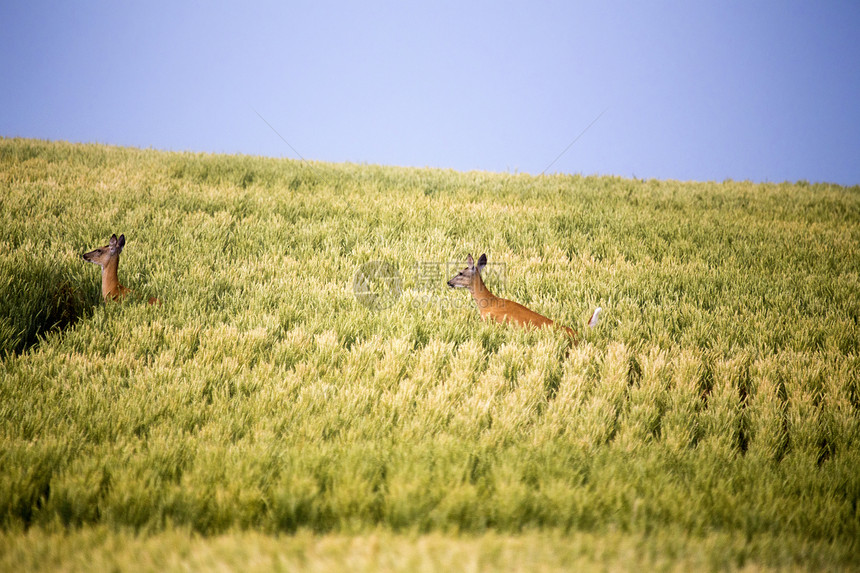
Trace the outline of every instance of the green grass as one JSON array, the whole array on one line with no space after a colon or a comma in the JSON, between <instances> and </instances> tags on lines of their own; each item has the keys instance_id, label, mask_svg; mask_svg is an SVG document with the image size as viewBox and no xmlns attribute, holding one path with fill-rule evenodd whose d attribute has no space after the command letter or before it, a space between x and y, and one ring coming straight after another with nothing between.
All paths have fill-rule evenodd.
<instances>
[{"instance_id":1,"label":"green grass","mask_svg":"<svg viewBox=\"0 0 860 573\"><path fill-rule=\"evenodd\" d=\"M850 550L842 546L817 545L801 538L746 538L737 534L717 531L704 538L691 537L682 531L672 530L645 535L617 532L529 532L514 536L489 532L472 536L432 533L420 535L374 531L353 535L300 532L290 535L267 535L250 531L235 531L205 538L177 528L145 536L98 526L87 529L47 533L37 528L21 534L0 533L0 571L123 571L136 572L239 571L246 572L297 571L404 572L427 571L512 572L532 571L551 572L590 571L698 571L840 570L833 557L838 555L847 564L851 558Z\"/></svg>"},{"instance_id":2,"label":"green grass","mask_svg":"<svg viewBox=\"0 0 860 573\"><path fill-rule=\"evenodd\" d=\"M372 570L446 569L452 563L465 570L638 566L663 569L860 567L860 328L860 188L805 184L693 183L572 176L547 177L299 162L249 157L173 153L0 138L0 556L0 568L81 569L93 559L110 566L152 555L139 569L225 566L237 568L249 558L323 570L328 563ZM582 332L582 343L573 349L557 330L527 331L481 321L466 292L443 286L470 254L484 253L505 272L492 285L503 295ZM100 302L99 268L81 261L80 253L105 244L111 233L126 234L119 280L142 296L117 305ZM357 268L381 260L399 268L403 294L387 309L368 309L352 292ZM605 308L597 329L583 327L595 305ZM376 542L380 553L355 555ZM146 306L147 296L158 296L162 306Z\"/></svg>"}]
</instances>

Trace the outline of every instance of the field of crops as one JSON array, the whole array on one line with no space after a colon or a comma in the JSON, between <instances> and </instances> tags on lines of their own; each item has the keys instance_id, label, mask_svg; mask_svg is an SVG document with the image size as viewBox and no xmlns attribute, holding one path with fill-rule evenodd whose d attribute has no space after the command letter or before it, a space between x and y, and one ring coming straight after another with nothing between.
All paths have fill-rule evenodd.
<instances>
[{"instance_id":1,"label":"field of crops","mask_svg":"<svg viewBox=\"0 0 860 573\"><path fill-rule=\"evenodd\" d=\"M231 567L235 569L502 570L637 567L664 569L860 567L860 189L816 184L689 183L597 177L502 174L319 163L0 139L0 569L85 570L92 565L131 570ZM488 254L488 285L499 293L580 332L577 346L559 329L526 330L482 321L467 292L444 285L471 255ZM101 302L99 268L83 261L80 254L106 244L112 232L126 237L118 278L138 293L119 304ZM596 306L605 309L596 329L584 326Z\"/></svg>"}]
</instances>

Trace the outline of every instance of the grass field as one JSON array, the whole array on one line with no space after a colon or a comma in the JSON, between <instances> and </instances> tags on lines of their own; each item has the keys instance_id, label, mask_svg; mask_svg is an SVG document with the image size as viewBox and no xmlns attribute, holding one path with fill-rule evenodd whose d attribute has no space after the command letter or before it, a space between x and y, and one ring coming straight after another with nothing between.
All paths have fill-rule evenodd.
<instances>
[{"instance_id":1,"label":"grass field","mask_svg":"<svg viewBox=\"0 0 860 573\"><path fill-rule=\"evenodd\" d=\"M730 569L860 569L860 189L814 184L689 183L597 177L519 175L318 163L0 139L0 570L232 568L238 570L567 570L571 568ZM494 265L490 288L581 332L577 347L557 330L525 330L481 321L466 292L444 287L469 254L485 253ZM119 280L139 295L120 304L101 302L99 270L79 255L106 242L112 233L126 235ZM400 289L356 297L356 271L379 260L397 271ZM595 306L605 308L597 329L584 327Z\"/></svg>"}]
</instances>

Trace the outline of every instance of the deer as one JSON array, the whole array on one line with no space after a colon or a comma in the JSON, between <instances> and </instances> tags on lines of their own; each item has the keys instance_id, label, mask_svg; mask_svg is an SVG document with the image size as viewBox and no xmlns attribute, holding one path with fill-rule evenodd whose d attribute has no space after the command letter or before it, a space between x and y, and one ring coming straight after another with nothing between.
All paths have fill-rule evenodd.
<instances>
[{"instance_id":1,"label":"deer","mask_svg":"<svg viewBox=\"0 0 860 573\"><path fill-rule=\"evenodd\" d=\"M102 296L105 301L119 301L129 294L137 294L132 290L119 283L118 278L118 271L119 257L124 247L126 240L123 233L118 237L113 233L107 245L83 254L82 258L87 262L99 265L102 270L101 276L102 280ZM151 296L148 300L149 305L161 304L159 300Z\"/></svg>"},{"instance_id":2,"label":"deer","mask_svg":"<svg viewBox=\"0 0 860 573\"><path fill-rule=\"evenodd\" d=\"M552 320L531 310L516 302L495 296L486 286L481 277L481 272L487 263L486 253L481 255L476 266L471 253L467 258L467 267L461 271L447 282L448 286L452 288L464 288L468 289L477 305L483 319L489 318L501 323L513 323L523 327L556 327L565 331L572 339L574 344L577 344L578 333L571 328L556 323ZM599 306L589 321L589 326L593 328L597 323L597 316L601 310Z\"/></svg>"}]
</instances>

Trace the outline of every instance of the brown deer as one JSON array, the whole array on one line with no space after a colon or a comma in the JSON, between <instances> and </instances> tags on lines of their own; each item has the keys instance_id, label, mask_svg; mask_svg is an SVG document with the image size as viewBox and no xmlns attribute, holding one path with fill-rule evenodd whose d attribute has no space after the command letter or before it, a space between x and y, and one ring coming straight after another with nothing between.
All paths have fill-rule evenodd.
<instances>
[{"instance_id":1,"label":"brown deer","mask_svg":"<svg viewBox=\"0 0 860 573\"><path fill-rule=\"evenodd\" d=\"M124 298L127 294L136 292L118 283L118 271L119 257L125 244L124 233L117 237L114 233L110 238L108 245L83 254L82 256L85 261L99 265L102 270L102 295L105 301L109 300L118 301ZM154 297L150 297L147 302L151 305L161 303Z\"/></svg>"},{"instance_id":2,"label":"brown deer","mask_svg":"<svg viewBox=\"0 0 860 573\"><path fill-rule=\"evenodd\" d=\"M511 322L523 327L534 327L553 326L564 329L576 344L578 333L569 327L555 323L550 319L535 312L516 302L495 296L485 285L481 277L481 271L487 264L487 256L482 253L476 266L470 254L467 259L467 267L448 281L448 286L454 288L467 288L478 306L482 318L489 318L502 323ZM589 322L589 326L595 326L600 309L598 307Z\"/></svg>"}]
</instances>

